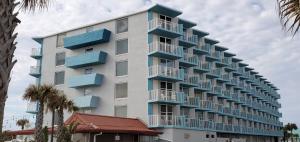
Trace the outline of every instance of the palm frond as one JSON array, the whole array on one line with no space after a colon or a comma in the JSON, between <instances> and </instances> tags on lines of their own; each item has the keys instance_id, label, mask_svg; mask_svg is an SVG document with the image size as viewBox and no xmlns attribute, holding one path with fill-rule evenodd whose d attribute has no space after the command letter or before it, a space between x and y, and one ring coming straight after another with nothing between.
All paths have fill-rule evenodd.
<instances>
[{"instance_id":1,"label":"palm frond","mask_svg":"<svg viewBox=\"0 0 300 142\"><path fill-rule=\"evenodd\" d=\"M285 31L290 32L294 35L298 32L300 25L300 1L298 0L277 0L278 8L279 12L279 16L281 21L282 26Z\"/></svg>"},{"instance_id":2,"label":"palm frond","mask_svg":"<svg viewBox=\"0 0 300 142\"><path fill-rule=\"evenodd\" d=\"M35 11L37 7L39 10L46 9L47 9L49 5L51 0L22 0L21 5L21 7L25 10L31 11Z\"/></svg>"}]
</instances>

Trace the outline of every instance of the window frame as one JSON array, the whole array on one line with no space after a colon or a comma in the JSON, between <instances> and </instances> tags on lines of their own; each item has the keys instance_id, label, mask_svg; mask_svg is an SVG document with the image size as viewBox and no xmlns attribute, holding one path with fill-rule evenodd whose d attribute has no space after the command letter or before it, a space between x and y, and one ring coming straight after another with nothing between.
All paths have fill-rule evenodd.
<instances>
[{"instance_id":1,"label":"window frame","mask_svg":"<svg viewBox=\"0 0 300 142\"><path fill-rule=\"evenodd\" d=\"M65 84L65 71L56 71L54 75L54 85L61 85ZM63 73L63 82L58 84L57 83L57 77L58 79L57 74L59 73Z\"/></svg>"},{"instance_id":2,"label":"window frame","mask_svg":"<svg viewBox=\"0 0 300 142\"><path fill-rule=\"evenodd\" d=\"M65 65L66 57L66 53L64 52L57 52L55 55L55 65L56 67L60 66L64 66ZM58 64L58 59L57 59L59 54L64 54L64 63L63 64L59 64L58 66L57 62Z\"/></svg>"},{"instance_id":3,"label":"window frame","mask_svg":"<svg viewBox=\"0 0 300 142\"><path fill-rule=\"evenodd\" d=\"M115 99L124 99L128 98L128 82L118 82L120 83L116 83L114 87L114 91L116 91L114 93ZM126 84L127 89L126 90L126 97L117 97L117 85L123 85L121 84Z\"/></svg>"},{"instance_id":4,"label":"window frame","mask_svg":"<svg viewBox=\"0 0 300 142\"><path fill-rule=\"evenodd\" d=\"M119 55L128 54L129 52L129 42L128 38L124 38L116 40L115 45L115 55ZM125 53L117 53L118 49L117 51L118 47L118 42L123 41L124 41L127 40L127 52Z\"/></svg>"},{"instance_id":5,"label":"window frame","mask_svg":"<svg viewBox=\"0 0 300 142\"><path fill-rule=\"evenodd\" d=\"M128 117L128 106L126 105L117 105L115 106L114 107L114 116L119 117L124 117L124 118ZM116 111L118 107L119 108L123 108L121 107L126 107L126 116L118 116L116 112L118 111Z\"/></svg>"},{"instance_id":6,"label":"window frame","mask_svg":"<svg viewBox=\"0 0 300 142\"><path fill-rule=\"evenodd\" d=\"M115 25L116 27L115 26L116 34L118 34L125 33L129 31L129 18L128 17L124 17L124 18L117 19L115 23L116 23ZM124 21L122 20L127 20L127 29L128 30L119 32L118 29L118 22L120 21Z\"/></svg>"},{"instance_id":7,"label":"window frame","mask_svg":"<svg viewBox=\"0 0 300 142\"><path fill-rule=\"evenodd\" d=\"M115 64L115 76L119 77L128 76L128 60L119 60L121 61L116 61ZM118 67L117 69L118 62L119 63L124 63L122 62L127 62L127 74L122 75L118 75L117 72Z\"/></svg>"},{"instance_id":8,"label":"window frame","mask_svg":"<svg viewBox=\"0 0 300 142\"><path fill-rule=\"evenodd\" d=\"M56 45L57 49L59 47L64 47L64 40L62 39L62 45L58 45L60 44L59 41L59 37L62 36L63 36L64 39L65 38L67 34L68 33L59 33L61 34L57 34L56 37Z\"/></svg>"}]
</instances>

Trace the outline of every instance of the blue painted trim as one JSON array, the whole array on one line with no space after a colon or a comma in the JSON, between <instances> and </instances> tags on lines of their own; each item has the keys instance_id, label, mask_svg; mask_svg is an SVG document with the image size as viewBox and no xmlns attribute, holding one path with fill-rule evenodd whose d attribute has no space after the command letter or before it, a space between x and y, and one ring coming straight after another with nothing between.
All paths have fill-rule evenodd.
<instances>
[{"instance_id":1,"label":"blue painted trim","mask_svg":"<svg viewBox=\"0 0 300 142\"><path fill-rule=\"evenodd\" d=\"M64 38L64 48L71 49L77 49L83 47L89 46L97 44L109 42L110 37L111 33L109 30L105 29L100 29L102 30L98 30L81 34L74 36Z\"/></svg>"}]
</instances>

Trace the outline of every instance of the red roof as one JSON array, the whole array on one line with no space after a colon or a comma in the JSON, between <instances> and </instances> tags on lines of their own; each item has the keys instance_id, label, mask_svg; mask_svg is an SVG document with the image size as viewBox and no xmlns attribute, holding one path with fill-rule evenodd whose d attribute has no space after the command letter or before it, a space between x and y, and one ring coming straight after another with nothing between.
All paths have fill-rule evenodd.
<instances>
[{"instance_id":1,"label":"red roof","mask_svg":"<svg viewBox=\"0 0 300 142\"><path fill-rule=\"evenodd\" d=\"M65 121L65 125L68 125L73 122L78 122L79 124L76 130L76 133L88 133L93 132L114 133L122 133L133 134L152 135L157 135L162 133L154 130L149 129L143 122L138 119L132 118L127 118L108 116L98 115L79 113L75 113L69 118ZM33 129L29 130L17 131L15 131L8 132L17 135L29 135L34 133Z\"/></svg>"}]
</instances>

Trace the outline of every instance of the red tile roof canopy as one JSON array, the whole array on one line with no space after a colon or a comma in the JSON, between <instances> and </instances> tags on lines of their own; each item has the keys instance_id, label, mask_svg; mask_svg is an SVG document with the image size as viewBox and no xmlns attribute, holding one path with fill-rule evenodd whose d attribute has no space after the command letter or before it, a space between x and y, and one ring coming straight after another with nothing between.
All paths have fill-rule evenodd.
<instances>
[{"instance_id":1,"label":"red tile roof canopy","mask_svg":"<svg viewBox=\"0 0 300 142\"><path fill-rule=\"evenodd\" d=\"M65 124L68 125L73 122L77 122L80 124L77 128L76 132L81 133L97 132L112 133L125 133L136 134L153 135L157 135L161 133L148 128L143 122L138 119L130 118L125 118L108 116L96 115L91 114L75 113L67 120L66 120Z\"/></svg>"},{"instance_id":2,"label":"red tile roof canopy","mask_svg":"<svg viewBox=\"0 0 300 142\"><path fill-rule=\"evenodd\" d=\"M162 133L157 131L149 129L143 122L138 119L130 118L126 118L107 116L88 114L79 113L75 113L69 118L65 121L65 125L68 125L74 122L80 123L79 124L76 130L76 133L89 133L93 132L98 133L102 132L105 133L116 133L133 134L148 135L155 136ZM9 133L16 135L29 135L34 133L34 130L30 130L10 131Z\"/></svg>"}]
</instances>

